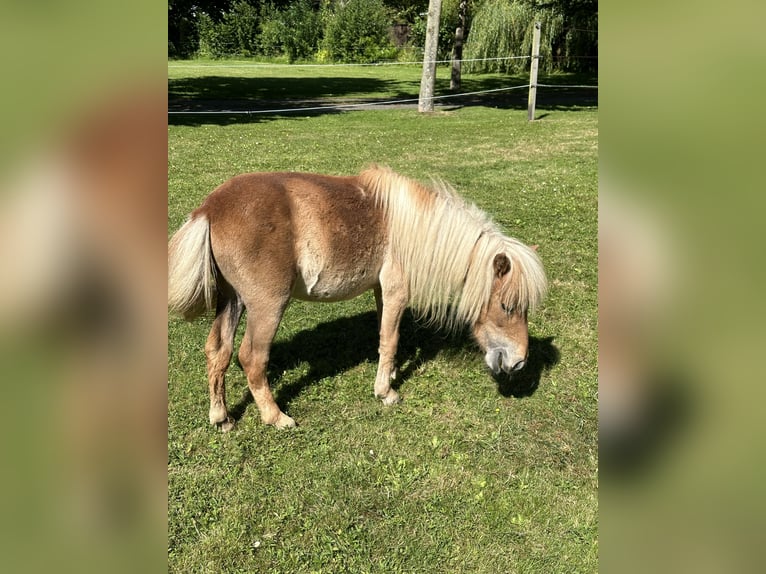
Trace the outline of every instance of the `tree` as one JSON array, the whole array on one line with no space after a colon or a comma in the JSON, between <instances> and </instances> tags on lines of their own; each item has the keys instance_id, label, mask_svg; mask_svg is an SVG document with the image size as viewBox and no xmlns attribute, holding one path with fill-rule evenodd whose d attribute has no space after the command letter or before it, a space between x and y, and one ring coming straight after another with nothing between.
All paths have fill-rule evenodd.
<instances>
[{"instance_id":1,"label":"tree","mask_svg":"<svg viewBox=\"0 0 766 574\"><path fill-rule=\"evenodd\" d=\"M199 47L199 25L200 15L205 14L214 25L221 23L233 9L235 4L240 3L239 11L248 12L251 11L240 5L246 3L251 7L253 12L257 14L262 6L269 5L280 9L292 4L291 0L246 0L238 2L234 0L168 0L168 55L172 57L185 58L195 55ZM249 45L248 52L253 48ZM243 43L247 45L249 39ZM243 33L241 27L239 33Z\"/></svg>"},{"instance_id":2,"label":"tree","mask_svg":"<svg viewBox=\"0 0 766 574\"><path fill-rule=\"evenodd\" d=\"M430 0L429 5L424 57L418 108L419 112L432 112L434 108L433 101L433 95L435 86L436 68L436 62L438 47L439 24L442 0Z\"/></svg>"},{"instance_id":3,"label":"tree","mask_svg":"<svg viewBox=\"0 0 766 574\"><path fill-rule=\"evenodd\" d=\"M219 21L221 17L230 7L232 0L168 0L168 57L187 58L193 55L198 49L199 36L197 20L200 13L208 13L215 22Z\"/></svg>"},{"instance_id":4,"label":"tree","mask_svg":"<svg viewBox=\"0 0 766 574\"><path fill-rule=\"evenodd\" d=\"M542 22L541 49L541 69L548 72L555 70L582 71L595 69L597 62L598 38L597 31L598 21L597 2L593 0L487 0L479 5L473 17L471 28L465 47L466 56L471 59L483 59L530 55L535 20ZM508 59L472 63L468 66L471 71L485 71L522 72L529 64L523 59L512 60Z\"/></svg>"}]
</instances>

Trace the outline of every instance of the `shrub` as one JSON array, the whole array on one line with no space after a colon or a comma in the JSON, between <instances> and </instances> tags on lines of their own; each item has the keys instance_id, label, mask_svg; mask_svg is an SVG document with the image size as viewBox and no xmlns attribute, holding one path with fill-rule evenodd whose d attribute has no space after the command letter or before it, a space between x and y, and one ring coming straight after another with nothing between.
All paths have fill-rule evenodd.
<instances>
[{"instance_id":1,"label":"shrub","mask_svg":"<svg viewBox=\"0 0 766 574\"><path fill-rule=\"evenodd\" d=\"M281 12L271 3L265 3L261 5L258 41L258 48L260 53L267 56L275 56L283 53L284 48L283 39L286 34L284 21Z\"/></svg>"},{"instance_id":2,"label":"shrub","mask_svg":"<svg viewBox=\"0 0 766 574\"><path fill-rule=\"evenodd\" d=\"M235 52L237 43L236 35L226 21L214 22L208 14L201 12L198 16L197 24L199 36L199 50L198 54L203 57L218 58L222 58Z\"/></svg>"},{"instance_id":3,"label":"shrub","mask_svg":"<svg viewBox=\"0 0 766 574\"><path fill-rule=\"evenodd\" d=\"M204 57L221 58L229 56L249 56L254 55L257 49L258 14L256 9L245 0L241 0L232 4L230 11L225 13L220 21L216 22L207 14L203 12L198 14L197 25L199 36L199 55Z\"/></svg>"},{"instance_id":4,"label":"shrub","mask_svg":"<svg viewBox=\"0 0 766 574\"><path fill-rule=\"evenodd\" d=\"M241 0L232 4L231 9L225 16L224 19L230 27L236 40L236 55L247 56L251 56L255 54L257 50L257 41L259 16L256 8L244 0Z\"/></svg>"},{"instance_id":5,"label":"shrub","mask_svg":"<svg viewBox=\"0 0 766 574\"><path fill-rule=\"evenodd\" d=\"M199 39L196 18L183 14L179 14L173 11L173 6L169 6L168 23L168 58L188 58L193 56L198 49L199 45Z\"/></svg>"},{"instance_id":6,"label":"shrub","mask_svg":"<svg viewBox=\"0 0 766 574\"><path fill-rule=\"evenodd\" d=\"M321 18L319 12L313 9L311 0L300 0L290 4L283 13L283 39L284 49L290 62L310 57L317 50L321 35Z\"/></svg>"},{"instance_id":7,"label":"shrub","mask_svg":"<svg viewBox=\"0 0 766 574\"><path fill-rule=\"evenodd\" d=\"M395 57L396 51L389 38L390 15L382 0L349 0L344 3L337 3L327 19L323 44L323 49L332 61L357 62L368 62Z\"/></svg>"}]
</instances>

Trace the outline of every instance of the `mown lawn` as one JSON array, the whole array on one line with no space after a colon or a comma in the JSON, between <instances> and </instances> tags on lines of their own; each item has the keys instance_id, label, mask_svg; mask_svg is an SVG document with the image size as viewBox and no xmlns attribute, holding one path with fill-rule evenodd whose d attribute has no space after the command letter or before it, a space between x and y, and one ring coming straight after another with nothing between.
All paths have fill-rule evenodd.
<instances>
[{"instance_id":1,"label":"mown lawn","mask_svg":"<svg viewBox=\"0 0 766 574\"><path fill-rule=\"evenodd\" d=\"M297 66L265 64L244 60L206 61L169 61L168 70L168 90L170 110L207 109L223 106L227 109L256 109L263 106L273 109L293 108L320 100L324 105L352 101L384 100L389 101L418 99L422 68L418 65L388 65L355 67L343 66ZM527 109L527 89L516 89L528 85L528 75L517 75L464 73L459 91L450 91L450 71L444 64L437 68L435 91L437 103L450 104L456 102L475 101L475 96L455 97L461 94L473 94L480 91L491 91L481 97L485 103L491 100L493 104ZM538 104L553 107L580 105L596 106L597 100L596 90L566 89L565 85L596 85L598 80L593 75L556 73L539 77L539 83L558 87L538 90Z\"/></svg>"},{"instance_id":2,"label":"mown lawn","mask_svg":"<svg viewBox=\"0 0 766 574\"><path fill-rule=\"evenodd\" d=\"M442 177L485 210L511 235L538 245L550 280L550 296L530 320L530 364L514 382L499 387L487 373L481 355L467 336L446 337L405 317L399 355L402 404L387 409L373 396L377 343L373 297L369 293L353 301L326 305L295 302L288 309L274 344L269 377L278 403L300 426L283 432L262 425L254 404L247 401L245 376L234 360L228 375L228 407L242 416L232 433L222 434L207 423L208 398L203 347L211 318L186 323L172 317L169 322L168 441L169 519L168 567L174 572L595 572L597 568L597 108L570 106L538 107L540 121L527 123L525 110L493 100L493 107L474 105L423 116L410 109L364 111L308 116L169 119L169 234L214 187L239 172L270 170L303 170L339 174L355 173L370 162L384 163L413 178ZM319 71L301 72L303 91Z\"/></svg>"}]
</instances>

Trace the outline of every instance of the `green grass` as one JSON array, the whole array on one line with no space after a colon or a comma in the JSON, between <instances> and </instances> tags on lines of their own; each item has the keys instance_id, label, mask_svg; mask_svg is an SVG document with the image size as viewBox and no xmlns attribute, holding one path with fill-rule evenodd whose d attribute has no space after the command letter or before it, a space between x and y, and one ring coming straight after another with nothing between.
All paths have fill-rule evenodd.
<instances>
[{"instance_id":1,"label":"green grass","mask_svg":"<svg viewBox=\"0 0 766 574\"><path fill-rule=\"evenodd\" d=\"M574 106L540 108L541 121L527 123L526 110L475 105L431 115L401 109L304 116L178 121L169 126L169 233L217 185L237 173L260 170L304 170L340 174L355 173L369 162L380 162L414 178L442 177L488 212L511 235L538 245L550 280L550 296L530 319L531 363L514 384L499 387L487 373L480 353L466 336L447 337L404 317L399 357L403 403L386 409L372 395L378 345L372 295L337 304L292 303L274 342L270 378L277 401L300 425L285 433L262 425L254 404L247 402L245 376L234 361L228 375L228 407L245 412L232 433L220 434L207 423L208 400L203 347L211 318L169 322L168 442L169 518L169 567L172 572L593 572L597 571L597 109ZM308 87L312 73L295 71ZM343 74L366 76L368 68Z\"/></svg>"},{"instance_id":2,"label":"green grass","mask_svg":"<svg viewBox=\"0 0 766 574\"><path fill-rule=\"evenodd\" d=\"M206 109L224 103L253 108L265 102L290 102L321 99L329 102L372 99L389 100L418 98L422 67L418 65L390 65L357 67L335 66L293 66L265 64L244 60L211 61L196 60L170 62L168 66L168 89L171 108L188 107L189 102L196 102ZM460 92L464 93L527 85L528 77L512 76L500 74L464 74ZM555 106L565 105L587 96L590 104L595 105L594 91L549 90L540 89L539 101ZM595 77L570 74L556 74L539 78L539 84L597 84ZM440 66L437 72L435 95L449 95L450 71L446 66ZM502 103L527 108L526 89L506 93Z\"/></svg>"}]
</instances>

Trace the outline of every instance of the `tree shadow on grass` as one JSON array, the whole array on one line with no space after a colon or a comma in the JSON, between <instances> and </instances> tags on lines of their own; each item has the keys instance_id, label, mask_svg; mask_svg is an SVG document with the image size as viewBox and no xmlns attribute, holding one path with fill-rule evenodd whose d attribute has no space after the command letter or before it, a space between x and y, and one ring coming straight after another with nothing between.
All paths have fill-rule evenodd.
<instances>
[{"instance_id":1,"label":"tree shadow on grass","mask_svg":"<svg viewBox=\"0 0 766 574\"><path fill-rule=\"evenodd\" d=\"M188 126L244 124L262 122L280 118L301 118L369 109L417 108L418 85L411 81L358 77L242 77L204 76L200 77L169 79L168 87L168 124ZM524 86L529 80L520 76L498 74L490 76L465 77L460 91L469 95L456 97L449 91L449 78L437 79L435 106L440 110L477 106L517 110L528 109L528 89L504 90L511 86ZM557 75L541 80L549 86L538 88L537 107L548 110L581 108L598 106L598 88L567 87L576 84L597 85L597 77L582 75ZM407 100L406 103L390 105L390 101Z\"/></svg>"},{"instance_id":2,"label":"tree shadow on grass","mask_svg":"<svg viewBox=\"0 0 766 574\"><path fill-rule=\"evenodd\" d=\"M366 101L373 102L382 98L366 96L378 93L395 94L384 99L398 99L411 96L402 82L386 79L355 77L259 77L251 78L216 76L168 79L168 94L169 124L194 126L204 124L228 125L234 123L253 123L284 117L300 117L339 113L343 111L334 106L351 101Z\"/></svg>"},{"instance_id":3,"label":"tree shadow on grass","mask_svg":"<svg viewBox=\"0 0 766 574\"><path fill-rule=\"evenodd\" d=\"M403 83L395 80L365 77L245 77L204 76L168 79L168 97L170 102L187 100L248 101L256 103L260 100L299 99L311 99L348 96L396 90Z\"/></svg>"},{"instance_id":4,"label":"tree shadow on grass","mask_svg":"<svg viewBox=\"0 0 766 574\"><path fill-rule=\"evenodd\" d=\"M274 384L276 399L282 411L308 387L324 379L338 375L366 362L378 364L378 333L376 312L368 312L323 323L312 329L300 332L289 340L276 342L271 349L268 377ZM401 322L397 363L400 367L393 387L398 388L405 383L424 365L431 361L441 352L456 353L476 351L476 361L482 361L480 353L466 332L452 335L417 322L408 309ZM494 378L498 384L498 392L504 396L520 398L532 395L538 387L541 375L559 361L559 352L552 343L553 337L543 339L529 337L529 357L527 366L512 378ZM247 388L240 401L230 409L230 416L239 421L253 400ZM287 371L297 368L304 363L309 365L309 371L296 380L281 384L278 379ZM374 381L369 381L370 392Z\"/></svg>"}]
</instances>

